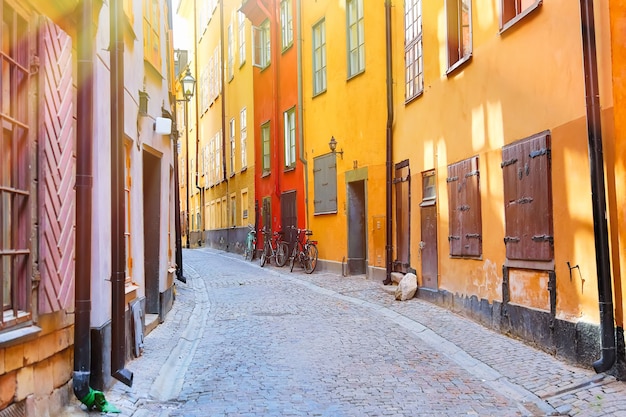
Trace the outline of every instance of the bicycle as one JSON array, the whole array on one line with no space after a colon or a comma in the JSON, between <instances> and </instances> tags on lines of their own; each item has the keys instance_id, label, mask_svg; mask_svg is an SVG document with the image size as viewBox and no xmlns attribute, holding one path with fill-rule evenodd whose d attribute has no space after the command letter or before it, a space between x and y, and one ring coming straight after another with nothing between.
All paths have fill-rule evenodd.
<instances>
[{"instance_id":1,"label":"bicycle","mask_svg":"<svg viewBox=\"0 0 626 417\"><path fill-rule=\"evenodd\" d=\"M284 232L278 231L272 233L264 227L262 230L264 241L264 247L261 253L260 264L262 268L271 258L274 258L277 266L281 267L285 265L287 261L288 247L288 243L282 240Z\"/></svg>"},{"instance_id":2,"label":"bicycle","mask_svg":"<svg viewBox=\"0 0 626 417\"><path fill-rule=\"evenodd\" d=\"M253 224L248 225L249 230L246 239L246 243L244 249L244 259L249 260L247 259L253 260L255 256L256 240L256 231Z\"/></svg>"},{"instance_id":3,"label":"bicycle","mask_svg":"<svg viewBox=\"0 0 626 417\"><path fill-rule=\"evenodd\" d=\"M311 240L308 238L314 233L310 230L306 229L298 229L292 226L292 229L296 230L296 241L290 258L290 269L292 273L296 261L298 261L306 273L310 274L315 270L318 259L317 241Z\"/></svg>"}]
</instances>

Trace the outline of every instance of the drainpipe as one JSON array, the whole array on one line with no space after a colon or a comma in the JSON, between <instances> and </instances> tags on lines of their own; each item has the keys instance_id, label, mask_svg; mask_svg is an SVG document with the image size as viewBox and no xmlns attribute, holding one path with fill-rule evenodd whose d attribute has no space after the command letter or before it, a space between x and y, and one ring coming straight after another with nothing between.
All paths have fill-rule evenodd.
<instances>
[{"instance_id":1,"label":"drainpipe","mask_svg":"<svg viewBox=\"0 0 626 417\"><path fill-rule=\"evenodd\" d=\"M296 17L297 39L297 78L298 110L298 125L299 147L299 157L300 161L303 165L304 173L304 183L305 191L304 195L305 201L305 228L309 227L308 187L308 163L305 156L304 147L303 120L303 97L302 64L302 56L301 13L301 0L296 0Z\"/></svg>"},{"instance_id":2,"label":"drainpipe","mask_svg":"<svg viewBox=\"0 0 626 417\"><path fill-rule=\"evenodd\" d=\"M92 0L83 0L79 5L77 59L77 139L76 162L76 213L80 213L76 218L75 296L74 357L73 387L74 393L79 400L86 398L91 389L89 385L91 352L90 338L91 282L91 241L93 162L93 42L92 20L93 10Z\"/></svg>"},{"instance_id":3,"label":"drainpipe","mask_svg":"<svg viewBox=\"0 0 626 417\"><path fill-rule=\"evenodd\" d=\"M204 228L203 203L204 193L203 189L199 185L199 131L198 127L199 101L196 93L196 97L194 101L195 109L195 146L195 186L199 193L198 200L198 212L200 215L200 221L197 225L200 232L200 242L202 241ZM197 35L197 2L194 0L194 67L197 76L198 68L198 59L197 46L198 42ZM223 66L222 71L223 73Z\"/></svg>"},{"instance_id":4,"label":"drainpipe","mask_svg":"<svg viewBox=\"0 0 626 417\"><path fill-rule=\"evenodd\" d=\"M606 203L603 161L600 104L599 95L593 0L580 0L581 10L582 46L585 83L589 157L592 192L594 235L596 251L596 265L598 277L598 287L601 333L601 358L593 363L594 370L598 373L607 371L613 366L616 356L615 328L614 323L610 266L610 257L608 239L608 230L606 216Z\"/></svg>"},{"instance_id":5,"label":"drainpipe","mask_svg":"<svg viewBox=\"0 0 626 417\"><path fill-rule=\"evenodd\" d=\"M225 72L228 68L225 66L224 51L224 18L223 1L220 1L220 50L221 68L223 69L221 72L221 90L222 88L221 107L222 116L221 118L222 140L222 167L224 180L226 183L226 205L227 209L226 224L226 250L228 253L230 240L230 207L229 184L229 178L227 174L226 151L227 138L226 121L226 99L225 76ZM230 146L230 136L228 136L229 154L231 150ZM234 163L233 159L230 164ZM230 169L234 172L234 169ZM235 224L232 225L234 228Z\"/></svg>"},{"instance_id":6,"label":"drainpipe","mask_svg":"<svg viewBox=\"0 0 626 417\"><path fill-rule=\"evenodd\" d=\"M123 137L124 127L124 43L121 25L124 20L122 5L122 0L110 0L109 4L110 12L110 77L111 145L111 229L112 275L111 279L112 287L112 345L111 370L112 376L128 386L132 386L133 376L132 372L124 368L125 362L125 252L124 234L125 230L124 159Z\"/></svg>"},{"instance_id":7,"label":"drainpipe","mask_svg":"<svg viewBox=\"0 0 626 417\"><path fill-rule=\"evenodd\" d=\"M392 182L393 178L392 161L393 131L392 131L394 115L393 102L392 58L391 0L385 0L385 7L386 33L386 68L387 78L386 82L387 92L387 115L386 138L386 218L387 222L386 229L386 277L383 283L388 286L391 282L392 260L392 228L393 224L392 211Z\"/></svg>"}]
</instances>

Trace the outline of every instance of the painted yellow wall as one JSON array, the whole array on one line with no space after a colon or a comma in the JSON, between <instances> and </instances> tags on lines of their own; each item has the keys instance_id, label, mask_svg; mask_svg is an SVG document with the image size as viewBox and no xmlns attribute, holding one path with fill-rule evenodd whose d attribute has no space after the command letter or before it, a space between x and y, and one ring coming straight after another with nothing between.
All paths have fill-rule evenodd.
<instances>
[{"instance_id":1,"label":"painted yellow wall","mask_svg":"<svg viewBox=\"0 0 626 417\"><path fill-rule=\"evenodd\" d=\"M616 230L612 240L615 255L613 259L614 282L614 300L616 324L623 328L625 316L623 303L626 296L626 289L621 277L626 276L626 229L624 225L626 221L626 174L626 142L624 138L626 134L626 51L623 46L626 38L626 6L623 2L616 0L609 0L610 14L610 31L612 39L611 47L612 61L612 71L614 110L614 121L615 129L614 136L615 156L614 173L613 177L615 184L615 199L614 203L615 213L610 217L617 220L612 224L612 231Z\"/></svg>"},{"instance_id":2,"label":"painted yellow wall","mask_svg":"<svg viewBox=\"0 0 626 417\"><path fill-rule=\"evenodd\" d=\"M322 0L317 2L303 1L302 14L302 60L304 111L304 150L308 165L308 227L314 231L314 236L319 242L319 259L341 262L347 255L347 212L345 172L367 167L368 175L366 184L367 206L366 212L368 241L367 254L369 266L375 264L375 253L385 247L379 248L379 243L371 239L374 216L385 215L385 163L386 119L387 115L385 92L385 37L384 6L382 2L364 1L365 49L365 72L348 80L347 74L345 2ZM314 195L313 158L330 152L328 144L332 135L338 141L337 150L343 149L343 158L337 154L337 179L338 209L337 214L314 215ZM326 26L327 91L312 98L312 27L324 17Z\"/></svg>"},{"instance_id":3,"label":"painted yellow wall","mask_svg":"<svg viewBox=\"0 0 626 417\"><path fill-rule=\"evenodd\" d=\"M461 296L475 295L480 299L502 301L502 266L505 262L503 184L501 147L545 130L551 131L553 209L555 252L554 256L557 281L557 317L571 320L598 321L597 290L587 139L579 3L566 0L546 1L534 12L500 35L497 1L475 0L473 4L473 52L471 61L447 76L446 22L444 2L423 2L424 94L409 103L404 103L404 31L404 11L399 2L393 9L394 41L394 91L396 115L394 129L394 163L409 158L411 173L411 263L420 275L421 261L419 248L420 230L421 171L436 169L437 187L439 271L439 288ZM483 244L482 259L453 259L449 258L448 225L447 166L475 155L479 157ZM608 1L596 1L596 19L601 105L603 110L604 142L613 142L611 74L608 23ZM549 307L544 278L532 279L521 273L522 288L516 287L516 297L531 307ZM605 155L607 165L615 159L610 146ZM573 269L571 280L567 261L581 269Z\"/></svg>"}]
</instances>

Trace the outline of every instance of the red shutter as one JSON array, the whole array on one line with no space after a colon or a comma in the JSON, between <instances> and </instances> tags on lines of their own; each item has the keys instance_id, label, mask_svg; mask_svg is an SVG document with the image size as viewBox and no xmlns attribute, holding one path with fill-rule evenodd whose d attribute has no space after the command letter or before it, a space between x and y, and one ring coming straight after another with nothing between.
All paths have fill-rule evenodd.
<instances>
[{"instance_id":1,"label":"red shutter","mask_svg":"<svg viewBox=\"0 0 626 417\"><path fill-rule=\"evenodd\" d=\"M40 109L39 154L40 158L39 175L40 232L39 265L41 276L39 300L39 313L46 313L72 307L74 303L75 208L75 155L74 151L75 129L75 120L73 99L75 90L72 78L72 47L71 38L50 20L42 17L40 23L39 43L40 69L40 96L42 100Z\"/></svg>"}]
</instances>

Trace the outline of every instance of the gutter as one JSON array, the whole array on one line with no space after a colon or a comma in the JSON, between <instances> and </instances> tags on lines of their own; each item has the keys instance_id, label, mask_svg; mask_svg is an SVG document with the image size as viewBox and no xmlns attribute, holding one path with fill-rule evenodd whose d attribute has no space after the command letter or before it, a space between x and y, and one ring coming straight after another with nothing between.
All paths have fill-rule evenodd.
<instances>
[{"instance_id":1,"label":"gutter","mask_svg":"<svg viewBox=\"0 0 626 417\"><path fill-rule=\"evenodd\" d=\"M392 229L393 225L392 200L392 191L393 171L392 167L393 157L393 121L394 117L393 100L392 56L392 32L391 9L392 5L390 0L385 0L385 7L386 35L386 70L387 78L386 82L387 92L387 114L386 137L386 241L385 245L386 259L386 279L382 282L386 285L391 284L392 260Z\"/></svg>"},{"instance_id":2,"label":"gutter","mask_svg":"<svg viewBox=\"0 0 626 417\"><path fill-rule=\"evenodd\" d=\"M122 4L122 0L110 0L109 4L110 18L110 75L111 143L111 233L112 275L111 279L112 287L112 313L111 368L112 376L128 386L132 386L133 376L132 372L124 368L125 362L125 245L124 237L125 229L124 160L123 136L124 132L124 43L121 25L124 20Z\"/></svg>"},{"instance_id":3,"label":"gutter","mask_svg":"<svg viewBox=\"0 0 626 417\"><path fill-rule=\"evenodd\" d=\"M200 215L200 222L197 226L201 233L200 236L200 245L203 239L204 223L203 206L204 192L203 188L199 186L199 142L200 142L198 125L199 105L199 101L197 98L197 90L194 102L195 106L195 130L194 128L196 141L195 152L195 188L199 191L198 204L198 212ZM197 36L197 2L194 0L194 67L197 78L198 68L198 60L197 45L198 41ZM223 66L222 68L222 74L223 72Z\"/></svg>"},{"instance_id":4,"label":"gutter","mask_svg":"<svg viewBox=\"0 0 626 417\"><path fill-rule=\"evenodd\" d=\"M607 214L604 175L604 166L602 146L601 119L598 78L593 0L580 0L583 62L585 81L585 93L588 140L588 146L592 192L592 197L594 232L594 238L596 250L596 265L598 277L598 288L601 334L601 358L593 363L594 370L598 373L604 372L612 368L616 359L616 347L615 328L613 312L612 289L608 235Z\"/></svg>"},{"instance_id":5,"label":"gutter","mask_svg":"<svg viewBox=\"0 0 626 417\"><path fill-rule=\"evenodd\" d=\"M75 296L74 355L73 388L75 396L82 401L91 391L89 384L91 355L90 332L91 291L92 209L93 167L93 69L93 34L92 25L93 5L92 0L85 0L80 3L78 15L77 36L77 138L76 161L76 213L80 213L76 218Z\"/></svg>"},{"instance_id":6,"label":"gutter","mask_svg":"<svg viewBox=\"0 0 626 417\"><path fill-rule=\"evenodd\" d=\"M305 157L304 147L303 118L303 89L302 58L301 11L301 0L296 0L296 17L297 39L297 75L298 115L299 156L299 160L303 164L304 172L304 185L305 191L304 195L305 201L305 228L309 228L308 184L308 163Z\"/></svg>"}]
</instances>

